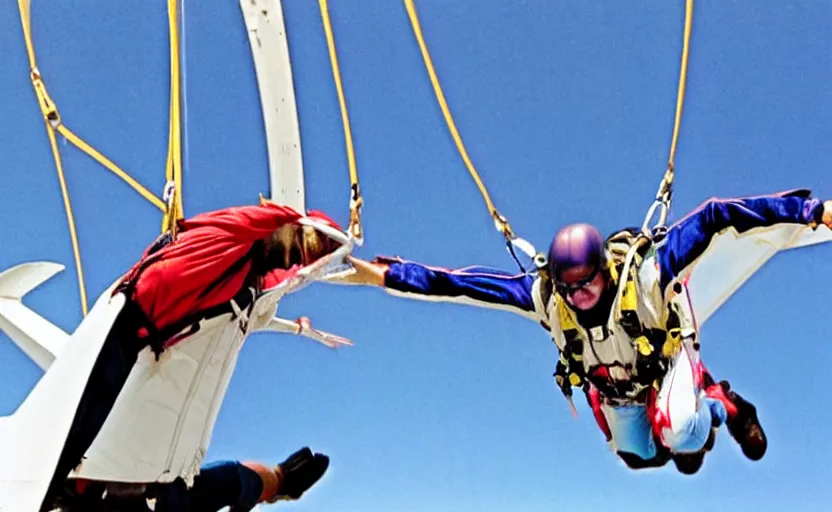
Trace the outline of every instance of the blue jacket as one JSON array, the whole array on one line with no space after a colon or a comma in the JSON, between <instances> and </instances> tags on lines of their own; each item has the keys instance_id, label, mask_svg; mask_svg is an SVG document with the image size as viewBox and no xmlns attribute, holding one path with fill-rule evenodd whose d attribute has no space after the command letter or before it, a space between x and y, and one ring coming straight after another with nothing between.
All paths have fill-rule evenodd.
<instances>
[{"instance_id":1,"label":"blue jacket","mask_svg":"<svg viewBox=\"0 0 832 512\"><path fill-rule=\"evenodd\" d=\"M667 287L703 254L715 236L731 227L739 234L784 223L805 225L819 221L823 211L822 201L810 197L810 190L796 190L776 194L728 199L712 198L670 227L665 237L656 245L656 257L660 274L660 286L663 294ZM380 257L376 260L387 263L390 269L386 272L384 286L392 293L416 299L457 303L510 311L539 322L548 323L548 314L539 297L540 279L535 275L514 274L497 269L475 266L458 269L451 269L429 266L396 258Z\"/></svg>"}]
</instances>

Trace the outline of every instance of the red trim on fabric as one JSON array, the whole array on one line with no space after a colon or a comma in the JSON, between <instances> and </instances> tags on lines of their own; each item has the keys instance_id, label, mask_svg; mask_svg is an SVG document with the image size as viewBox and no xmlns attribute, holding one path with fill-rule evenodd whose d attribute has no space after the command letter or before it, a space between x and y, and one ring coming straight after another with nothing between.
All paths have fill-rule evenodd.
<instances>
[{"instance_id":1,"label":"red trim on fabric","mask_svg":"<svg viewBox=\"0 0 832 512\"><path fill-rule=\"evenodd\" d=\"M601 378L607 380L610 378L608 369L604 366L600 366L595 369L592 372L593 377L596 377Z\"/></svg>"},{"instance_id":2,"label":"red trim on fabric","mask_svg":"<svg viewBox=\"0 0 832 512\"><path fill-rule=\"evenodd\" d=\"M706 388L705 393L707 397L718 400L725 406L729 418L734 418L738 413L737 406L726 395L723 387L718 383Z\"/></svg>"},{"instance_id":3,"label":"red trim on fabric","mask_svg":"<svg viewBox=\"0 0 832 512\"><path fill-rule=\"evenodd\" d=\"M593 414L597 424L604 434L608 443L612 438L612 434L605 416L601 408L600 394L597 388L591 386L588 392L588 397Z\"/></svg>"},{"instance_id":4,"label":"red trim on fabric","mask_svg":"<svg viewBox=\"0 0 832 512\"><path fill-rule=\"evenodd\" d=\"M340 231L344 231L342 227L333 219L329 216L323 212L318 210L309 210L307 216L311 218L323 221L327 225L336 229Z\"/></svg>"},{"instance_id":5,"label":"red trim on fabric","mask_svg":"<svg viewBox=\"0 0 832 512\"><path fill-rule=\"evenodd\" d=\"M79 494L83 495L85 492L90 482L89 480L79 478L75 480L75 484L76 492Z\"/></svg>"},{"instance_id":6,"label":"red trim on fabric","mask_svg":"<svg viewBox=\"0 0 832 512\"><path fill-rule=\"evenodd\" d=\"M646 399L646 405L648 417L650 421L654 437L661 441L664 444L662 433L662 428L669 428L670 424L669 417L662 411L658 405L658 393L655 388L651 388Z\"/></svg>"}]
</instances>

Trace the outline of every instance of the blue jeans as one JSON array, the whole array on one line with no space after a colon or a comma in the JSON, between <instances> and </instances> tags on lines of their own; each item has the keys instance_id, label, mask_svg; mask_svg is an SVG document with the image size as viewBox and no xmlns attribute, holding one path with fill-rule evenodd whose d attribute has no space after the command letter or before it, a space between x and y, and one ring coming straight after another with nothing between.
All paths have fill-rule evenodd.
<instances>
[{"instance_id":1,"label":"blue jeans","mask_svg":"<svg viewBox=\"0 0 832 512\"><path fill-rule=\"evenodd\" d=\"M658 453L651 422L645 405L605 406L603 408L617 451L630 453L646 460L655 457ZM672 452L696 452L702 449L707 441L715 417L720 425L727 419L727 411L722 403L714 399L703 397L701 401L702 407L687 419L680 430L681 432L674 440L664 440Z\"/></svg>"}]
</instances>

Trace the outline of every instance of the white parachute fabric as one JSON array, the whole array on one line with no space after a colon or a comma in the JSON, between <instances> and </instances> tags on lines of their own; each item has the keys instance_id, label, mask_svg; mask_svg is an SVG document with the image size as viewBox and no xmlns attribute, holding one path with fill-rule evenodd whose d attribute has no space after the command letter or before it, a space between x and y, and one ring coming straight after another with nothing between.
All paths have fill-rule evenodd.
<instances>
[{"instance_id":1,"label":"white parachute fabric","mask_svg":"<svg viewBox=\"0 0 832 512\"><path fill-rule=\"evenodd\" d=\"M77 408L93 367L115 320L125 304L125 297L120 293L111 298L109 290L103 293L68 342L61 354L49 368L17 411L10 417L4 418L0 426L0 452L3 456L0 466L0 510L28 512L39 510L67 437Z\"/></svg>"},{"instance_id":2,"label":"white parachute fabric","mask_svg":"<svg viewBox=\"0 0 832 512\"><path fill-rule=\"evenodd\" d=\"M63 265L50 262L32 262L18 265L0 273L0 329L8 335L17 346L43 370L48 368L62 349L66 346L70 337L67 333L30 309L22 303L22 297L64 269Z\"/></svg>"},{"instance_id":3,"label":"white parachute fabric","mask_svg":"<svg viewBox=\"0 0 832 512\"><path fill-rule=\"evenodd\" d=\"M180 476L190 478L197 472L208 445L202 441L208 437L235 365L244 334L230 313L200 322L199 331L166 350L158 363L149 347L143 350L99 435L88 450L84 462L73 475L89 479L125 482L169 482Z\"/></svg>"},{"instance_id":4,"label":"white parachute fabric","mask_svg":"<svg viewBox=\"0 0 832 512\"><path fill-rule=\"evenodd\" d=\"M688 434L689 422L695 415L699 406L699 401L694 376L694 366L691 356L694 350L684 345L674 359L672 367L664 377L657 399L657 406L659 410L666 414L669 421L669 426L662 429L664 439L672 443L677 443Z\"/></svg>"},{"instance_id":5,"label":"white parachute fabric","mask_svg":"<svg viewBox=\"0 0 832 512\"><path fill-rule=\"evenodd\" d=\"M255 301L248 315L244 310L240 315L226 314L201 322L198 330L165 350L158 362L148 348L142 352L101 431L87 452L85 461L71 476L79 478L124 482L170 482L181 476L189 484L198 472L210 444L215 423L236 365L239 350L249 333L268 329L282 297L294 292L340 268L352 248L352 242L342 233L321 229L344 245L331 254L300 270L274 288L264 291ZM314 222L308 222L318 228L322 227Z\"/></svg>"},{"instance_id":6,"label":"white parachute fabric","mask_svg":"<svg viewBox=\"0 0 832 512\"><path fill-rule=\"evenodd\" d=\"M305 192L300 135L291 64L286 32L280 0L239 0L248 34L255 67L264 121L269 163L271 199L279 204L288 205L300 212L305 211Z\"/></svg>"},{"instance_id":7,"label":"white parachute fabric","mask_svg":"<svg viewBox=\"0 0 832 512\"><path fill-rule=\"evenodd\" d=\"M832 241L832 230L822 226L815 230L803 225L791 224L781 224L773 227L756 228L740 234L733 228L726 229L714 237L711 244L686 274L690 277L688 287L697 322L700 327L754 274L769 260L779 252L790 249L809 246Z\"/></svg>"}]
</instances>

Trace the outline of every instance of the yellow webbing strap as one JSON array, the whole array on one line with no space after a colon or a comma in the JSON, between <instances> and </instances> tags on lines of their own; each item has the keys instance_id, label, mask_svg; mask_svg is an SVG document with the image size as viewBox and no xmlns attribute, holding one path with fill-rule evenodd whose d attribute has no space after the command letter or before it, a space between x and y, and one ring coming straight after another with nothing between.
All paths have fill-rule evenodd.
<instances>
[{"instance_id":1,"label":"yellow webbing strap","mask_svg":"<svg viewBox=\"0 0 832 512\"><path fill-rule=\"evenodd\" d=\"M73 250L83 314L88 314L88 306L78 239L74 219L71 203L55 132L59 133L76 146L123 180L146 199L164 212L165 206L163 202L112 162L85 142L62 123L60 115L55 104L49 96L37 65L31 34L30 0L18 0L18 4L30 68L30 78L44 119L62 193Z\"/></svg>"},{"instance_id":2,"label":"yellow webbing strap","mask_svg":"<svg viewBox=\"0 0 832 512\"><path fill-rule=\"evenodd\" d=\"M36 64L35 55L31 37L29 0L18 0L25 41L29 58L31 80L43 114L48 122L50 130L57 131L89 156L115 174L160 210L165 210L165 203L122 170L114 163L93 148L63 124L56 106L47 93L46 88Z\"/></svg>"},{"instance_id":3,"label":"yellow webbing strap","mask_svg":"<svg viewBox=\"0 0 832 512\"><path fill-rule=\"evenodd\" d=\"M180 53L178 31L178 23L177 0L168 0L169 35L170 43L170 109L169 142L165 173L167 182L175 184L169 209L166 204L166 212L163 218L161 229L162 233L170 230L175 237L176 221L184 217L182 202L182 169L181 146L181 120Z\"/></svg>"},{"instance_id":4,"label":"yellow webbing strap","mask_svg":"<svg viewBox=\"0 0 832 512\"><path fill-rule=\"evenodd\" d=\"M117 165L96 150L63 124L58 124L56 130L70 142L83 151L88 155L120 178L143 197L155 206L161 210L165 209L164 202L124 171L120 169Z\"/></svg>"},{"instance_id":5,"label":"yellow webbing strap","mask_svg":"<svg viewBox=\"0 0 832 512\"><path fill-rule=\"evenodd\" d=\"M692 26L693 0L686 0L686 4L684 34L676 108L672 138L670 148L667 168L660 183L654 204L649 211L643 227L646 228L657 207L662 207L658 223L654 227L663 227L666 222L672 197L672 188L675 175L675 156L679 138L684 103Z\"/></svg>"},{"instance_id":6,"label":"yellow webbing strap","mask_svg":"<svg viewBox=\"0 0 832 512\"><path fill-rule=\"evenodd\" d=\"M65 208L73 251L80 296L82 313L85 317L88 313L88 304L79 245L70 198L56 139L55 133L47 121L47 132L54 157Z\"/></svg>"},{"instance_id":7,"label":"yellow webbing strap","mask_svg":"<svg viewBox=\"0 0 832 512\"><path fill-rule=\"evenodd\" d=\"M361 194L347 108L338 63L336 49L328 9L327 0L318 0L326 37L333 75L339 101L345 138L345 142L348 160L351 190L350 211L350 221L349 230L357 240L361 240L363 236L360 216L363 205L363 198Z\"/></svg>"},{"instance_id":8,"label":"yellow webbing strap","mask_svg":"<svg viewBox=\"0 0 832 512\"><path fill-rule=\"evenodd\" d=\"M405 0L405 5L408 12L412 27L417 40L436 96L446 122L460 154L470 174L478 187L498 230L508 239L513 239L515 236L506 218L497 211L488 193L484 184L469 157L454 122L442 91L424 39L414 4L412 0Z\"/></svg>"},{"instance_id":9,"label":"yellow webbing strap","mask_svg":"<svg viewBox=\"0 0 832 512\"><path fill-rule=\"evenodd\" d=\"M681 60L680 75L678 87L675 120L669 156L669 169L673 170L675 159L675 155L680 131L684 101L686 85L687 70L688 66L690 40L692 29L693 0L686 0L686 6L683 48Z\"/></svg>"}]
</instances>

